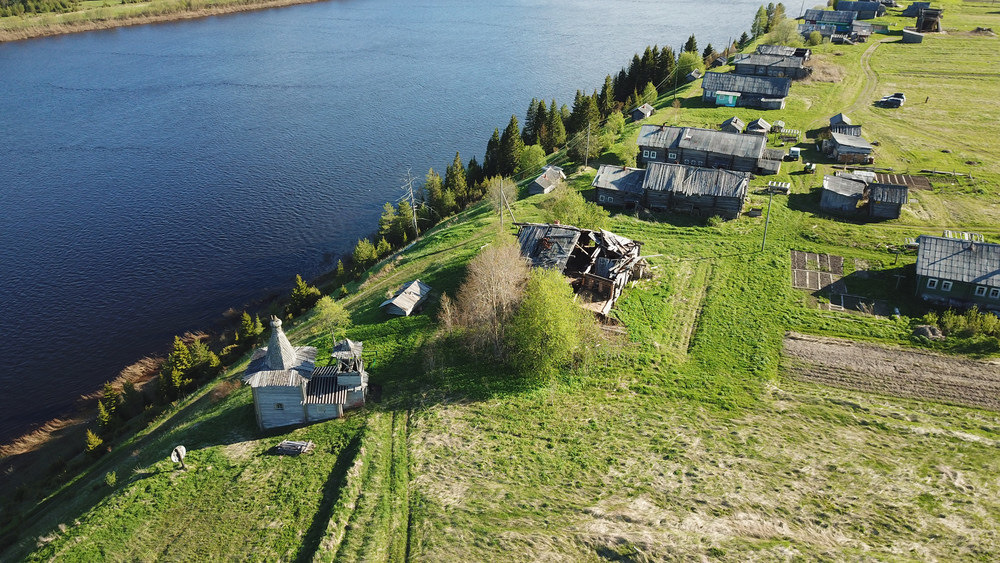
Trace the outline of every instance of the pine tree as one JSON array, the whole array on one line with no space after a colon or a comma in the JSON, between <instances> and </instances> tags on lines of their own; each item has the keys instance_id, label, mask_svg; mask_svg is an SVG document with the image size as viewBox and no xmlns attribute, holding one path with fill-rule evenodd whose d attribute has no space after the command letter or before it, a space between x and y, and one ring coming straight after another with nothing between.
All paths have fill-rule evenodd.
<instances>
[{"instance_id":1,"label":"pine tree","mask_svg":"<svg viewBox=\"0 0 1000 563\"><path fill-rule=\"evenodd\" d=\"M747 33L743 32L738 41L737 44L738 49L742 50L749 44L751 40Z\"/></svg>"},{"instance_id":2,"label":"pine tree","mask_svg":"<svg viewBox=\"0 0 1000 563\"><path fill-rule=\"evenodd\" d=\"M90 454L99 454L101 450L100 449L103 444L103 440L91 430L87 428L86 434L85 447L85 451Z\"/></svg>"},{"instance_id":3,"label":"pine tree","mask_svg":"<svg viewBox=\"0 0 1000 563\"><path fill-rule=\"evenodd\" d=\"M751 28L751 34L754 39L764 34L767 30L768 16L765 7L761 4L755 15Z\"/></svg>"},{"instance_id":4,"label":"pine tree","mask_svg":"<svg viewBox=\"0 0 1000 563\"><path fill-rule=\"evenodd\" d=\"M446 168L446 173L444 183L444 189L453 193L460 207L464 207L470 203L470 199L468 191L468 184L466 180L465 168L459 153L457 151L455 158L452 164ZM520 132L516 130L513 134L520 142ZM501 145L503 144L503 140L501 140ZM516 125L516 119L514 123Z\"/></svg>"},{"instance_id":5,"label":"pine tree","mask_svg":"<svg viewBox=\"0 0 1000 563\"><path fill-rule=\"evenodd\" d=\"M378 236L391 240L394 245L399 245L402 233L397 230L398 217L396 212L396 208L390 203L386 202L383 207L383 212L379 219Z\"/></svg>"},{"instance_id":6,"label":"pine tree","mask_svg":"<svg viewBox=\"0 0 1000 563\"><path fill-rule=\"evenodd\" d=\"M537 142L536 134L537 132L538 106L538 102L537 98L532 98L526 114L524 127L521 134L524 145L531 145Z\"/></svg>"},{"instance_id":7,"label":"pine tree","mask_svg":"<svg viewBox=\"0 0 1000 563\"><path fill-rule=\"evenodd\" d=\"M710 42L704 50L702 54L702 58L707 61L711 58L713 58L716 53L714 48Z\"/></svg>"},{"instance_id":8,"label":"pine tree","mask_svg":"<svg viewBox=\"0 0 1000 563\"><path fill-rule=\"evenodd\" d=\"M518 121L515 115L512 115L508 125L500 139L499 175L508 176L513 174L520 160L521 151L523 151L524 145L520 135L520 129Z\"/></svg>"},{"instance_id":9,"label":"pine tree","mask_svg":"<svg viewBox=\"0 0 1000 563\"><path fill-rule=\"evenodd\" d=\"M97 405L98 409L97 420L100 429L103 430L109 429L111 425L111 412L110 414L102 401L98 401Z\"/></svg>"},{"instance_id":10,"label":"pine tree","mask_svg":"<svg viewBox=\"0 0 1000 563\"><path fill-rule=\"evenodd\" d=\"M484 157L483 172L484 177L489 177L498 175L500 160L500 134L498 128L495 128L494 132L488 143Z\"/></svg>"},{"instance_id":11,"label":"pine tree","mask_svg":"<svg viewBox=\"0 0 1000 563\"><path fill-rule=\"evenodd\" d=\"M683 52L692 52L697 53L698 51L697 43L694 33L688 39L685 44L683 48Z\"/></svg>"},{"instance_id":12,"label":"pine tree","mask_svg":"<svg viewBox=\"0 0 1000 563\"><path fill-rule=\"evenodd\" d=\"M399 246L404 246L408 241L416 239L418 234L414 229L414 215L415 211L408 200L403 200L398 205L396 226L393 232L398 232L400 241Z\"/></svg>"}]
</instances>

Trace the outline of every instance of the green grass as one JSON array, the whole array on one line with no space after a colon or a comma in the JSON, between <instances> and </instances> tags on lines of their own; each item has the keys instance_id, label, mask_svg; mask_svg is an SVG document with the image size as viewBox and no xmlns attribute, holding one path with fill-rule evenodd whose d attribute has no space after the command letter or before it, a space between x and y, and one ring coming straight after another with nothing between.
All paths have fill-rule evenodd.
<instances>
[{"instance_id":1,"label":"green grass","mask_svg":"<svg viewBox=\"0 0 1000 563\"><path fill-rule=\"evenodd\" d=\"M1000 543L1000 455L1000 413L855 392L799 382L782 375L781 345L786 330L916 347L910 325L926 309L912 297L913 255L890 252L906 238L961 226L1000 240L992 143L973 115L958 111L972 93L958 80L947 112L929 116L928 131L941 126L941 138L968 145L962 155L921 151L924 133L907 134L924 114L917 99L923 79L948 89L948 78L916 76L921 58L904 57L896 44L878 46L870 58L881 88L907 90L909 104L895 114L869 107L862 97L861 55L869 46L821 46L815 58L844 67L844 81L796 84L785 112L736 111L742 118L784 119L789 127L812 131L837 111L860 102L858 117L870 138L882 140L878 156L894 167L942 167L953 157L984 162L974 182L934 181L934 190L915 193L902 218L874 225L839 221L818 214L817 176L798 174L801 164L789 163L779 178L793 183L792 195L774 197L766 247L760 251L765 219L744 217L714 226L684 216L612 215L609 230L644 242L654 276L627 289L614 314L628 333L595 341L592 362L545 382L511 376L504 367L469 357L455 339L435 335L434 307L412 318L386 319L376 307L388 292L415 277L453 295L471 257L505 230L484 204L472 208L349 285L350 338L364 341L373 383L383 386L383 400L343 419L263 435L256 429L247 388L214 403L206 387L80 472L67 474L64 485L40 501L26 501L20 526L3 532L17 541L0 558L87 561L97 559L424 560L557 559L572 560L757 559L996 560ZM789 249L844 255L848 287L901 310L898 318L819 310L816 295L790 288ZM665 93L653 121L715 126L735 112L701 106L697 84L680 90L683 110L675 114ZM962 68L959 54L997 40L955 33L927 39L923 57ZM317 346L322 359L333 337L308 314L287 326L292 342ZM984 5L947 5L946 25L1000 27ZM315 441L317 452L297 459L266 455L283 438ZM520 221L545 221L544 195L516 201L515 213ZM178 471L165 457L181 442L189 448L188 471ZM996 78L996 64L969 65L989 86ZM571 178L571 186L587 193L593 170ZM767 197L752 192L750 205L767 206ZM104 481L111 470L118 476L114 488ZM237 375L245 364L233 366L223 378Z\"/></svg>"}]
</instances>

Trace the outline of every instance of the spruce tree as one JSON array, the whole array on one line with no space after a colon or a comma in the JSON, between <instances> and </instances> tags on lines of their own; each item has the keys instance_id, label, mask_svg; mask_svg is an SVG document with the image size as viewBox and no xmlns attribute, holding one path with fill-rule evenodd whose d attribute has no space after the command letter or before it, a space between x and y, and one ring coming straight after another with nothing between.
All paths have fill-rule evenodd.
<instances>
[{"instance_id":1,"label":"spruce tree","mask_svg":"<svg viewBox=\"0 0 1000 563\"><path fill-rule=\"evenodd\" d=\"M383 208L383 212L379 220L378 236L390 240L395 245L399 245L400 241L399 239L401 234L396 227L397 223L397 216L396 209L390 202L385 202Z\"/></svg>"},{"instance_id":2,"label":"spruce tree","mask_svg":"<svg viewBox=\"0 0 1000 563\"><path fill-rule=\"evenodd\" d=\"M535 127L533 132L535 141L535 144L542 144L542 128L546 125L549 118L549 110L544 99L538 103L536 114L536 120L534 124Z\"/></svg>"},{"instance_id":3,"label":"spruce tree","mask_svg":"<svg viewBox=\"0 0 1000 563\"><path fill-rule=\"evenodd\" d=\"M737 44L738 49L742 50L749 44L751 40L747 33L743 32L738 41Z\"/></svg>"},{"instance_id":4,"label":"spruce tree","mask_svg":"<svg viewBox=\"0 0 1000 563\"><path fill-rule=\"evenodd\" d=\"M538 106L538 102L537 98L532 98L526 114L524 127L521 134L524 145L531 145L537 142L536 134L537 132Z\"/></svg>"},{"instance_id":5,"label":"spruce tree","mask_svg":"<svg viewBox=\"0 0 1000 563\"><path fill-rule=\"evenodd\" d=\"M377 255L375 247L367 238L359 240L353 252L353 258L355 263L363 270L368 268L377 261Z\"/></svg>"},{"instance_id":6,"label":"spruce tree","mask_svg":"<svg viewBox=\"0 0 1000 563\"><path fill-rule=\"evenodd\" d=\"M464 207L472 200L469 196L465 167L458 152L456 152L455 158L452 164L446 168L446 173L444 183L444 189L453 193L460 207ZM520 141L520 132L516 131L512 134ZM501 139L501 146L503 142Z\"/></svg>"},{"instance_id":7,"label":"spruce tree","mask_svg":"<svg viewBox=\"0 0 1000 563\"><path fill-rule=\"evenodd\" d=\"M500 160L500 134L498 128L495 128L494 132L488 143L484 157L483 172L484 177L490 177L498 175Z\"/></svg>"},{"instance_id":8,"label":"spruce tree","mask_svg":"<svg viewBox=\"0 0 1000 563\"><path fill-rule=\"evenodd\" d=\"M713 58L716 53L714 48L710 42L706 47L702 53L702 58L707 61L708 59Z\"/></svg>"},{"instance_id":9,"label":"spruce tree","mask_svg":"<svg viewBox=\"0 0 1000 563\"><path fill-rule=\"evenodd\" d=\"M392 249L390 245L384 237L379 240L376 246L376 253L380 258L385 256L389 254Z\"/></svg>"},{"instance_id":10,"label":"spruce tree","mask_svg":"<svg viewBox=\"0 0 1000 563\"><path fill-rule=\"evenodd\" d=\"M762 4L757 11L751 27L751 34L753 38L759 37L767 32L768 16L765 8Z\"/></svg>"},{"instance_id":11,"label":"spruce tree","mask_svg":"<svg viewBox=\"0 0 1000 563\"><path fill-rule=\"evenodd\" d=\"M520 128L516 116L512 115L508 125L500 139L500 147L499 174L503 176L509 176L513 174L520 160L521 151L523 151L524 145L520 135Z\"/></svg>"},{"instance_id":12,"label":"spruce tree","mask_svg":"<svg viewBox=\"0 0 1000 563\"><path fill-rule=\"evenodd\" d=\"M419 235L414 229L414 210L411 204L408 200L403 200L398 204L396 225L394 231L399 233L399 246L405 245L408 241L413 240Z\"/></svg>"},{"instance_id":13,"label":"spruce tree","mask_svg":"<svg viewBox=\"0 0 1000 563\"><path fill-rule=\"evenodd\" d=\"M543 146L548 154L557 150L565 144L567 135L564 123L563 113L560 111L555 111L556 106L556 102L553 98L550 108L547 124L548 134L547 145Z\"/></svg>"},{"instance_id":14,"label":"spruce tree","mask_svg":"<svg viewBox=\"0 0 1000 563\"><path fill-rule=\"evenodd\" d=\"M692 52L697 53L698 51L697 43L694 33L688 39L685 44L683 50L685 52Z\"/></svg>"},{"instance_id":15,"label":"spruce tree","mask_svg":"<svg viewBox=\"0 0 1000 563\"><path fill-rule=\"evenodd\" d=\"M436 215L435 223L439 221L450 214L451 210L446 207L443 202L443 187L441 177L431 167L425 177L424 190L425 196L427 199L426 203L433 209Z\"/></svg>"},{"instance_id":16,"label":"spruce tree","mask_svg":"<svg viewBox=\"0 0 1000 563\"><path fill-rule=\"evenodd\" d=\"M612 79L610 75L607 75L600 95L598 101L599 108L602 117L606 117L612 113L615 109L616 103L614 96L614 87Z\"/></svg>"},{"instance_id":17,"label":"spruce tree","mask_svg":"<svg viewBox=\"0 0 1000 563\"><path fill-rule=\"evenodd\" d=\"M482 180L482 170L476 158L472 157L469 161L466 170L466 174L467 190L469 194L474 196L478 200L481 196L481 192L478 187ZM540 106L544 107L544 100Z\"/></svg>"}]
</instances>

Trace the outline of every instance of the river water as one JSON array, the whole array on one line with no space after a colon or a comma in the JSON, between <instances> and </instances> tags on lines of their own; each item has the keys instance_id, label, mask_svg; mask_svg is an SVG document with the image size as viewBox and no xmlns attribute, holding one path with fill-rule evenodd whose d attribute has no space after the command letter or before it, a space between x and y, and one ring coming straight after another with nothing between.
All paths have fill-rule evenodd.
<instances>
[{"instance_id":1,"label":"river water","mask_svg":"<svg viewBox=\"0 0 1000 563\"><path fill-rule=\"evenodd\" d=\"M679 46L694 32L702 49L709 41L719 47L748 28L760 0L511 0L495 2L460 0L342 0L189 21L92 32L0 45L0 310L0 442L67 410L79 395L90 392L144 354L164 352L173 335L208 325L228 309L289 288L296 272L309 277L332 268L331 257L347 251L375 225L383 201L396 199L408 168L421 178L430 165L442 172L457 152L480 159L493 127L503 128L513 112L521 119L532 96L571 104L576 89L594 90L648 44Z\"/></svg>"}]
</instances>

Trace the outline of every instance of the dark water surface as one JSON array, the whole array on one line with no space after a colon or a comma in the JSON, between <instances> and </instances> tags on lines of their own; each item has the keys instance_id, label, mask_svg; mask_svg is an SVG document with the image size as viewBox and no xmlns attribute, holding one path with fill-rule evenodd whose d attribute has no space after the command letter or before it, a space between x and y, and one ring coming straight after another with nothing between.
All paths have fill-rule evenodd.
<instances>
[{"instance_id":1,"label":"dark water surface","mask_svg":"<svg viewBox=\"0 0 1000 563\"><path fill-rule=\"evenodd\" d=\"M748 28L760 1L586 0L480 2L455 0L350 0L306 5L191 21L94 32L0 45L0 400L0 442L60 412L142 355L164 351L174 334L208 325L226 310L273 292L289 290L295 273L313 276L331 268L330 257L346 251L374 227L383 201L396 198L407 168L421 178L430 165L442 172L456 152L480 159L490 133L516 113L520 120L532 96L571 104L576 88L593 90L647 44L679 46L694 32L702 49L709 41L719 47Z\"/></svg>"}]
</instances>

